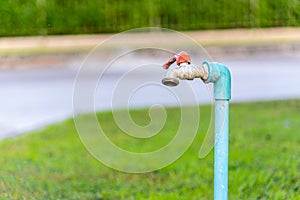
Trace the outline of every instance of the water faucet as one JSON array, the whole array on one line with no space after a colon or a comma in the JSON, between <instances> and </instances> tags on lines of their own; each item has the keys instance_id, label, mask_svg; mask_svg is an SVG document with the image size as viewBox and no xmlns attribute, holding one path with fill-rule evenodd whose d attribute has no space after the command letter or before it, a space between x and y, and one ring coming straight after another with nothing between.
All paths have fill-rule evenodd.
<instances>
[{"instance_id":1,"label":"water faucet","mask_svg":"<svg viewBox=\"0 0 300 200\"><path fill-rule=\"evenodd\" d=\"M175 55L167 62L162 66L167 70L176 60L178 67L169 71L166 77L162 79L162 83L167 86L175 86L179 84L179 79L193 80L195 78L201 78L206 83L214 83L215 115L215 132L214 137L215 141L214 146L215 150L214 163L214 199L217 200L221 199L226 200L228 199L228 145L229 123L229 101L231 98L231 75L229 69L221 63L204 61L200 67L191 66L190 56L185 51ZM202 158L202 146L199 154Z\"/></svg>"},{"instance_id":2,"label":"water faucet","mask_svg":"<svg viewBox=\"0 0 300 200\"><path fill-rule=\"evenodd\" d=\"M170 58L163 66L164 69L167 69L176 61L178 67L169 71L168 72L165 78L162 79L162 83L167 86L177 86L179 83L179 79L192 80L196 78L201 78L205 83L208 79L208 68L204 65L196 67L191 64L190 56L185 52L183 51L179 53Z\"/></svg>"}]
</instances>

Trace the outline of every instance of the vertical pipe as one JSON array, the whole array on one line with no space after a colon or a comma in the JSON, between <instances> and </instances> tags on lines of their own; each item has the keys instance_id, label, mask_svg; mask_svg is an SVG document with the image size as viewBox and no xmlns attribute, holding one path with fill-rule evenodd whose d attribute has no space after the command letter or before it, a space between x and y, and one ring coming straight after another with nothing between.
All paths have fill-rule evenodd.
<instances>
[{"instance_id":1,"label":"vertical pipe","mask_svg":"<svg viewBox=\"0 0 300 200\"><path fill-rule=\"evenodd\" d=\"M216 100L215 103L215 139L214 162L214 200L228 200L228 144L229 114L229 100Z\"/></svg>"},{"instance_id":2,"label":"vertical pipe","mask_svg":"<svg viewBox=\"0 0 300 200\"><path fill-rule=\"evenodd\" d=\"M229 101L231 98L231 77L229 69L224 65L219 63L213 62L209 62L205 61L201 64L208 69L208 78L205 83L214 83L215 114L215 133L214 172L214 200L228 200L228 144L229 108Z\"/></svg>"}]
</instances>

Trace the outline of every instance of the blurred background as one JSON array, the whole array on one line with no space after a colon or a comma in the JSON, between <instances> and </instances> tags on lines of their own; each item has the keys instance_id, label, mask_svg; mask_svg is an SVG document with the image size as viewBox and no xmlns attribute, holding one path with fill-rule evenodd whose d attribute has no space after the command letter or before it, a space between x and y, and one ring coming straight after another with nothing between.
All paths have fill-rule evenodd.
<instances>
[{"instance_id":1,"label":"blurred background","mask_svg":"<svg viewBox=\"0 0 300 200\"><path fill-rule=\"evenodd\" d=\"M168 0L154 0L150 1L144 0L135 0L131 1L119 0L114 1L104 0L30 0L23 1L18 0L6 0L1 3L0 10L1 27L0 36L40 35L71 34L110 33L115 32L119 32L134 28L153 26L167 28L181 31L186 30L220 29L237 28L252 28L294 26L298 26L300 21L300 3L296 0L280 0L276 1L268 0L220 0L216 1L204 0L199 1L195 0L180 1Z\"/></svg>"},{"instance_id":2,"label":"blurred background","mask_svg":"<svg viewBox=\"0 0 300 200\"><path fill-rule=\"evenodd\" d=\"M31 130L62 119L72 116L72 98L74 81L79 68L92 50L115 34L127 30L143 27L159 27L179 31L186 35L203 47L200 53L187 45L181 47L191 55L196 64L200 64L205 58L224 63L231 69L233 80L233 102L299 98L300 94L299 80L300 70L300 27L300 2L296 0L234 0L230 1L224 0L213 1L209 0L189 0L185 1L155 0L151 1L141 0L130 1L120 0L113 1L105 0L5 0L0 3L0 92L1 96L0 107L1 112L0 121L0 138L8 137ZM107 72L104 78L102 94L104 95L95 107L99 110L105 110L110 109L110 98L104 98L111 95L112 80L117 80L134 63L162 63L170 58L168 54L155 54L151 53L133 54L118 65L111 72ZM111 52L125 49L135 43L143 46L144 39L151 36L154 41L161 36L161 32L151 32L131 34L114 44L112 49L100 49L85 61L85 64L97 70L104 57ZM169 106L175 104L166 100L165 96L159 98L155 89L149 89L146 96L141 96L131 103L133 107L148 107L153 101L154 96L156 103L162 102ZM135 77L149 76L159 83L165 72L159 66L151 71L141 71ZM211 100L210 94L203 88L198 96L198 104L209 104ZM163 40L168 44L182 43L167 37ZM87 79L94 73L86 72ZM196 89L200 84L192 82ZM130 85L130 77L125 84Z\"/></svg>"}]
</instances>

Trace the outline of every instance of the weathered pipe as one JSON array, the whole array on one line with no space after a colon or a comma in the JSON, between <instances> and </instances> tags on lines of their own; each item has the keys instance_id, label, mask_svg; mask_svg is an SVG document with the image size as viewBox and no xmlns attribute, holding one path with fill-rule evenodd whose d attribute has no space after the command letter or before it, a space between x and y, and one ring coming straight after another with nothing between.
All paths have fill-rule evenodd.
<instances>
[{"instance_id":1,"label":"weathered pipe","mask_svg":"<svg viewBox=\"0 0 300 200\"><path fill-rule=\"evenodd\" d=\"M228 200L228 145L229 123L229 101L231 98L231 77L230 72L226 66L222 64L214 62L208 62L204 61L200 67L195 67L190 65L186 62L184 63L180 63L179 67L168 72L166 77L162 81L163 84L167 86L175 86L179 84L179 79L193 80L195 78L200 78L206 83L214 83L215 114L215 135L214 178L214 200Z\"/></svg>"}]
</instances>

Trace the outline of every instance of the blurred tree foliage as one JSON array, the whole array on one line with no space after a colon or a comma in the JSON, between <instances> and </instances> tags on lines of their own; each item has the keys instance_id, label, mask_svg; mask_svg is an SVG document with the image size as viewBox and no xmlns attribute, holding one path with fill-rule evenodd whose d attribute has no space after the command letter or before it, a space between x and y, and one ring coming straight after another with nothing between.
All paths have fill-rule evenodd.
<instances>
[{"instance_id":1,"label":"blurred tree foliage","mask_svg":"<svg viewBox=\"0 0 300 200\"><path fill-rule=\"evenodd\" d=\"M300 22L300 0L192 0L182 1L172 0L2 0L0 6L0 36L27 35L66 34L93 33L118 32L133 28L149 26L156 26L178 30L214 29L233 28L269 27L286 26L299 26Z\"/></svg>"}]
</instances>

